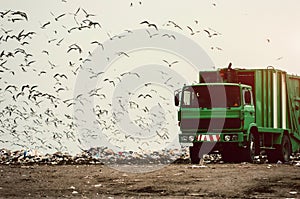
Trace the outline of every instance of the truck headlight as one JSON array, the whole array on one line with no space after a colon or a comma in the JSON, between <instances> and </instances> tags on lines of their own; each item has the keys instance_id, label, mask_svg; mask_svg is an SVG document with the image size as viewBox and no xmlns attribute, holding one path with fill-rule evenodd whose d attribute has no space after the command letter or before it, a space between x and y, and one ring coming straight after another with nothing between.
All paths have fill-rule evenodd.
<instances>
[{"instance_id":1,"label":"truck headlight","mask_svg":"<svg viewBox=\"0 0 300 199\"><path fill-rule=\"evenodd\" d=\"M186 142L188 141L188 137L186 136L182 136L181 139L181 141Z\"/></svg>"},{"instance_id":2,"label":"truck headlight","mask_svg":"<svg viewBox=\"0 0 300 199\"><path fill-rule=\"evenodd\" d=\"M233 141L237 141L238 139L238 135L233 135L232 138Z\"/></svg>"},{"instance_id":3,"label":"truck headlight","mask_svg":"<svg viewBox=\"0 0 300 199\"><path fill-rule=\"evenodd\" d=\"M189 141L193 142L194 140L194 136L189 136Z\"/></svg>"},{"instance_id":4,"label":"truck headlight","mask_svg":"<svg viewBox=\"0 0 300 199\"><path fill-rule=\"evenodd\" d=\"M225 135L224 138L225 141L230 141L230 135Z\"/></svg>"}]
</instances>

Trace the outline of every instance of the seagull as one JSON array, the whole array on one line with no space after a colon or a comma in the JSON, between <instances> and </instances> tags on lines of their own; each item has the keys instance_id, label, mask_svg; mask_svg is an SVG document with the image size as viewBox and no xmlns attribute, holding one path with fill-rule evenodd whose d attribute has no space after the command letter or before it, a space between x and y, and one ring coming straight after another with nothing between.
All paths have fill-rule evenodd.
<instances>
[{"instance_id":1,"label":"seagull","mask_svg":"<svg viewBox=\"0 0 300 199\"><path fill-rule=\"evenodd\" d=\"M88 26L91 26L89 27L93 26L95 29L97 24L101 29L101 26L99 22L94 22L88 19L83 20L84 23L88 22Z\"/></svg>"},{"instance_id":2,"label":"seagull","mask_svg":"<svg viewBox=\"0 0 300 199\"><path fill-rule=\"evenodd\" d=\"M180 30L184 30L182 28L173 21L171 21L169 20L168 22L173 24L175 28L179 28Z\"/></svg>"},{"instance_id":3,"label":"seagull","mask_svg":"<svg viewBox=\"0 0 300 199\"><path fill-rule=\"evenodd\" d=\"M67 53L71 51L72 50L78 50L80 54L81 52L82 54L82 49L76 44L72 44L71 46L70 44L68 51L67 49Z\"/></svg>"},{"instance_id":4,"label":"seagull","mask_svg":"<svg viewBox=\"0 0 300 199\"><path fill-rule=\"evenodd\" d=\"M107 78L102 81L108 81L108 82L113 84L115 87L115 82L112 80L110 80Z\"/></svg>"},{"instance_id":5,"label":"seagull","mask_svg":"<svg viewBox=\"0 0 300 199\"><path fill-rule=\"evenodd\" d=\"M126 72L119 75L123 76L128 74L129 75L137 75L135 76L139 77L141 76L137 73L130 72Z\"/></svg>"},{"instance_id":6,"label":"seagull","mask_svg":"<svg viewBox=\"0 0 300 199\"><path fill-rule=\"evenodd\" d=\"M13 15L19 15L24 18L28 21L28 18L26 13L21 11L16 11L11 14Z\"/></svg>"},{"instance_id":7,"label":"seagull","mask_svg":"<svg viewBox=\"0 0 300 199\"><path fill-rule=\"evenodd\" d=\"M148 27L153 27L157 30L158 30L157 26L155 24L151 23L148 22L148 21L144 21L139 24L147 24Z\"/></svg>"},{"instance_id":8,"label":"seagull","mask_svg":"<svg viewBox=\"0 0 300 199\"><path fill-rule=\"evenodd\" d=\"M56 17L55 16L51 11L50 14L55 17L55 21L56 21L60 20L58 19L66 15L65 13L62 14Z\"/></svg>"},{"instance_id":9,"label":"seagull","mask_svg":"<svg viewBox=\"0 0 300 199\"><path fill-rule=\"evenodd\" d=\"M102 50L104 50L104 48L103 44L97 41L94 41L90 43L92 44L96 44L102 47Z\"/></svg>"},{"instance_id":10,"label":"seagull","mask_svg":"<svg viewBox=\"0 0 300 199\"><path fill-rule=\"evenodd\" d=\"M173 38L175 40L176 39L175 35L165 34L163 34L162 37L166 37L165 36L169 38Z\"/></svg>"},{"instance_id":11,"label":"seagull","mask_svg":"<svg viewBox=\"0 0 300 199\"><path fill-rule=\"evenodd\" d=\"M57 76L61 77L62 78L68 79L66 75L65 74L61 74L57 73L53 76L57 81Z\"/></svg>"},{"instance_id":12,"label":"seagull","mask_svg":"<svg viewBox=\"0 0 300 199\"><path fill-rule=\"evenodd\" d=\"M44 50L41 52L46 54L49 55L49 52L45 50Z\"/></svg>"},{"instance_id":13,"label":"seagull","mask_svg":"<svg viewBox=\"0 0 300 199\"><path fill-rule=\"evenodd\" d=\"M213 36L217 36L219 34L215 33L211 34L208 30L204 29L204 33L205 31L207 33L209 38L211 38Z\"/></svg>"},{"instance_id":14,"label":"seagull","mask_svg":"<svg viewBox=\"0 0 300 199\"><path fill-rule=\"evenodd\" d=\"M101 72L97 73L92 73L95 74L89 77L90 79L98 77L100 74L104 73L105 72Z\"/></svg>"},{"instance_id":15,"label":"seagull","mask_svg":"<svg viewBox=\"0 0 300 199\"><path fill-rule=\"evenodd\" d=\"M60 46L61 42L65 39L63 38L59 40L56 44L58 46Z\"/></svg>"},{"instance_id":16,"label":"seagull","mask_svg":"<svg viewBox=\"0 0 300 199\"><path fill-rule=\"evenodd\" d=\"M130 56L126 53L124 52L117 52L116 54L119 56L124 55L128 57Z\"/></svg>"},{"instance_id":17,"label":"seagull","mask_svg":"<svg viewBox=\"0 0 300 199\"><path fill-rule=\"evenodd\" d=\"M148 94L145 95L141 94L137 97L139 98L141 97L146 98L148 98L146 97L152 98L152 96Z\"/></svg>"},{"instance_id":18,"label":"seagull","mask_svg":"<svg viewBox=\"0 0 300 199\"><path fill-rule=\"evenodd\" d=\"M14 31L12 30L6 30L2 28L1 28L4 32L5 34L9 34L7 33Z\"/></svg>"},{"instance_id":19,"label":"seagull","mask_svg":"<svg viewBox=\"0 0 300 199\"><path fill-rule=\"evenodd\" d=\"M85 13L86 17L87 18L91 16L97 16L94 14L88 14L87 11L82 8L83 12Z\"/></svg>"},{"instance_id":20,"label":"seagull","mask_svg":"<svg viewBox=\"0 0 300 199\"><path fill-rule=\"evenodd\" d=\"M41 29L45 29L48 24L49 26L50 22L49 20L48 22L47 22L41 26Z\"/></svg>"},{"instance_id":21,"label":"seagull","mask_svg":"<svg viewBox=\"0 0 300 199\"><path fill-rule=\"evenodd\" d=\"M11 10L7 10L9 11L0 12L0 17L2 18L10 12L11 12Z\"/></svg>"},{"instance_id":22,"label":"seagull","mask_svg":"<svg viewBox=\"0 0 300 199\"><path fill-rule=\"evenodd\" d=\"M192 28L189 26L186 27L192 32L189 34L193 35L200 32L201 31L198 31L194 32Z\"/></svg>"},{"instance_id":23,"label":"seagull","mask_svg":"<svg viewBox=\"0 0 300 199\"><path fill-rule=\"evenodd\" d=\"M157 35L159 34L157 33L151 34L150 31L146 30L146 31L151 39L153 37Z\"/></svg>"},{"instance_id":24,"label":"seagull","mask_svg":"<svg viewBox=\"0 0 300 199\"><path fill-rule=\"evenodd\" d=\"M169 68L170 67L174 64L179 63L179 61L174 61L170 63L166 60L163 60L164 62L168 64Z\"/></svg>"},{"instance_id":25,"label":"seagull","mask_svg":"<svg viewBox=\"0 0 300 199\"><path fill-rule=\"evenodd\" d=\"M23 85L21 89L22 93L26 87L27 88L29 89L30 87L28 84L27 85Z\"/></svg>"}]
</instances>

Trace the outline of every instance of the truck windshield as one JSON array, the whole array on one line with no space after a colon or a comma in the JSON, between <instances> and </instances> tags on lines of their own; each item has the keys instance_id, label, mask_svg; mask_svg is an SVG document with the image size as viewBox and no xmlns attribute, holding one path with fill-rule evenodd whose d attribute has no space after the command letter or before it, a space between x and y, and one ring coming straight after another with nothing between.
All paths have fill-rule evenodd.
<instances>
[{"instance_id":1,"label":"truck windshield","mask_svg":"<svg viewBox=\"0 0 300 199\"><path fill-rule=\"evenodd\" d=\"M241 103L241 99L240 88L239 86L231 85L199 85L197 86L193 86L185 87L183 91L182 100L182 107L203 108L207 108L218 107L222 108L229 107L239 107Z\"/></svg>"}]
</instances>

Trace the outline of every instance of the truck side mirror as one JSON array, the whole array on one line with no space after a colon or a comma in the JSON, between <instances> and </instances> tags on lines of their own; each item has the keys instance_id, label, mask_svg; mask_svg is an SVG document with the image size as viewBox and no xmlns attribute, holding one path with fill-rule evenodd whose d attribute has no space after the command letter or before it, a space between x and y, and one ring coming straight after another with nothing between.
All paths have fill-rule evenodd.
<instances>
[{"instance_id":1,"label":"truck side mirror","mask_svg":"<svg viewBox=\"0 0 300 199\"><path fill-rule=\"evenodd\" d=\"M175 106L179 106L179 93L176 93L174 99Z\"/></svg>"}]
</instances>

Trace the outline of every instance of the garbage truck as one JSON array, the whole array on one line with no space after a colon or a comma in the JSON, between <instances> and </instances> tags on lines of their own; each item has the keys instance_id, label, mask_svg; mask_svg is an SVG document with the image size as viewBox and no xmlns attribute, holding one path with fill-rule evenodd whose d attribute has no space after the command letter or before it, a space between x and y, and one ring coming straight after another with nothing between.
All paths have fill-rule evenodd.
<instances>
[{"instance_id":1,"label":"garbage truck","mask_svg":"<svg viewBox=\"0 0 300 199\"><path fill-rule=\"evenodd\" d=\"M199 83L188 85L184 85L183 88L175 92L174 96L175 106L178 106L178 124L180 128L179 141L182 146L188 146L190 155L191 163L198 163L204 154L209 154L215 152L219 152L224 162L254 162L256 157L261 154L266 154L269 162L289 162L291 154L300 150L300 76L288 74L284 71L270 67L262 69L255 69L233 68L231 64L226 68L222 68L212 71L199 71Z\"/></svg>"}]
</instances>

